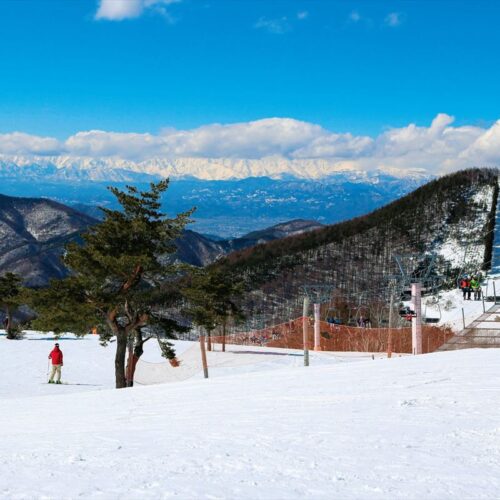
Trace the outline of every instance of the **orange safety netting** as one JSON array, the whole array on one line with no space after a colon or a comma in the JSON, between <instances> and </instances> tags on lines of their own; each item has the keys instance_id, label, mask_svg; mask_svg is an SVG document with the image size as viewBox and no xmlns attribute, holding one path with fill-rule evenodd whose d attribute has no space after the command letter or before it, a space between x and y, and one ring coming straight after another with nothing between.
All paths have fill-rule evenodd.
<instances>
[{"instance_id":1,"label":"orange safety netting","mask_svg":"<svg viewBox=\"0 0 500 500\"><path fill-rule=\"evenodd\" d=\"M412 334L411 327L401 328L372 328L354 327L343 325L336 325L320 321L320 349L327 351L387 352L390 339L392 344L391 352L404 353L412 353ZM220 345L238 345L261 346L280 348L303 349L303 317L271 327L253 331L222 336L212 336L206 339L210 350L213 344L218 350ZM434 326L422 325L422 347L425 354L436 350L454 335L450 329ZM306 318L307 329L308 349L314 349L314 333L313 322Z\"/></svg>"}]
</instances>

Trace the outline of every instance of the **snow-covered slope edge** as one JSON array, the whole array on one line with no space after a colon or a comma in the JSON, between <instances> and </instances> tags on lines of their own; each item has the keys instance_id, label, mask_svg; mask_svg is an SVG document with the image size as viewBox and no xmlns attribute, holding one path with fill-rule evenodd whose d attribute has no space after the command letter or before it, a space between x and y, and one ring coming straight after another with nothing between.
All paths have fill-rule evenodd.
<instances>
[{"instance_id":1,"label":"snow-covered slope edge","mask_svg":"<svg viewBox=\"0 0 500 500\"><path fill-rule=\"evenodd\" d=\"M497 413L500 404L498 352L494 349L455 352L316 367L287 369L272 373L258 373L145 388L11 400L0 408L0 461L3 465L0 498L165 498L169 497L190 498L272 499L293 498L496 498L500 487L500 430Z\"/></svg>"}]
</instances>

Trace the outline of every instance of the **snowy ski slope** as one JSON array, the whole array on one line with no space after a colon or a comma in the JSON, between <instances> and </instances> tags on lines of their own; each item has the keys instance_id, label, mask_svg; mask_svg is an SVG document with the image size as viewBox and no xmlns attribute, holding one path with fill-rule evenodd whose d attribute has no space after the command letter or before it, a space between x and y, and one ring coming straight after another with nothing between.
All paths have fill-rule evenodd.
<instances>
[{"instance_id":1,"label":"snowy ski slope","mask_svg":"<svg viewBox=\"0 0 500 500\"><path fill-rule=\"evenodd\" d=\"M500 490L500 352L496 349L447 352L416 357L370 358L353 363L344 362L314 363L307 369L296 363L242 373L225 369L225 376L122 390L112 390L112 349L101 348L95 339L61 341L66 357L64 379L101 386L43 386L45 355L53 343L41 340L7 341L1 337L0 344L4 368L0 386L0 499L43 499L86 498L94 499L223 498L229 499L338 498L498 498Z\"/></svg>"}]
</instances>

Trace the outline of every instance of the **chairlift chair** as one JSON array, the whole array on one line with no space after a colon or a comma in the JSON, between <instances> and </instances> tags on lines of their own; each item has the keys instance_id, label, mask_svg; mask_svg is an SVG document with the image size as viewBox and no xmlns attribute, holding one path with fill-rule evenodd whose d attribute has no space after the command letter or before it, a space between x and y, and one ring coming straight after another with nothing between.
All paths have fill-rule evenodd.
<instances>
[{"instance_id":1,"label":"chairlift chair","mask_svg":"<svg viewBox=\"0 0 500 500\"><path fill-rule=\"evenodd\" d=\"M326 313L326 322L332 325L339 325L343 323L337 313L337 310L333 307L329 307Z\"/></svg>"},{"instance_id":2,"label":"chairlift chair","mask_svg":"<svg viewBox=\"0 0 500 500\"><path fill-rule=\"evenodd\" d=\"M359 320L362 315L366 320L369 315L367 314L362 314L363 312L368 311L368 308L362 304L366 294L365 292L360 292L357 297L358 301L357 305L351 306L349 307L348 312L349 316L347 324L355 327L359 326Z\"/></svg>"},{"instance_id":3,"label":"chairlift chair","mask_svg":"<svg viewBox=\"0 0 500 500\"><path fill-rule=\"evenodd\" d=\"M415 318L415 312L408 306L403 306L399 311L399 316L407 321L411 321L414 316Z\"/></svg>"},{"instance_id":4,"label":"chairlift chair","mask_svg":"<svg viewBox=\"0 0 500 500\"><path fill-rule=\"evenodd\" d=\"M426 323L439 323L442 317L442 315L440 305L438 301L434 304L437 305L438 312L438 316L428 317L427 314L428 303L426 302L424 311L423 320Z\"/></svg>"},{"instance_id":5,"label":"chairlift chair","mask_svg":"<svg viewBox=\"0 0 500 500\"><path fill-rule=\"evenodd\" d=\"M369 311L368 307L364 306L359 306L356 311L355 320L355 326L362 327L367 327L367 325L371 325L371 322L369 316Z\"/></svg>"}]
</instances>

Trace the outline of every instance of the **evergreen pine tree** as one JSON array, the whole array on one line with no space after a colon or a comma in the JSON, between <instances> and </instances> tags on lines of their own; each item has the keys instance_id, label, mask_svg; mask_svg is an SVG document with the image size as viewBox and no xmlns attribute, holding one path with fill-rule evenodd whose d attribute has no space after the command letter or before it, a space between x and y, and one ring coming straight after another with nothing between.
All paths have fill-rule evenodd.
<instances>
[{"instance_id":1,"label":"evergreen pine tree","mask_svg":"<svg viewBox=\"0 0 500 500\"><path fill-rule=\"evenodd\" d=\"M35 327L60 331L71 331L83 336L96 326L104 342L116 336L115 372L116 388L122 388L131 385L135 365L134 356L142 354L145 332L148 339L151 332L171 336L173 331L183 329L176 321L165 316L164 307L171 299L163 285L179 274L179 266L172 263L168 256L176 251L175 241L181 234L193 210L179 214L174 218L168 218L160 211L161 195L168 189L168 180L150 184L150 190L142 192L130 185L123 191L113 187L109 188L121 206L121 210L104 209L104 220L91 228L82 236L84 244L69 243L63 260L72 273L67 279L51 281L49 288L34 293L32 304L40 317L33 323ZM162 344L164 355L175 361L175 353L168 342L164 340ZM128 346L131 353L129 374L125 370L125 361Z\"/></svg>"},{"instance_id":2,"label":"evergreen pine tree","mask_svg":"<svg viewBox=\"0 0 500 500\"><path fill-rule=\"evenodd\" d=\"M239 302L244 292L243 282L220 268L213 266L208 268L195 271L188 286L182 290L189 303L187 310L194 323L204 328L207 333L208 347L211 351L211 334L219 325L222 329L223 343L223 350L225 350L225 341L227 326L229 321L237 322L244 319Z\"/></svg>"}]
</instances>

